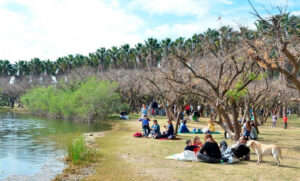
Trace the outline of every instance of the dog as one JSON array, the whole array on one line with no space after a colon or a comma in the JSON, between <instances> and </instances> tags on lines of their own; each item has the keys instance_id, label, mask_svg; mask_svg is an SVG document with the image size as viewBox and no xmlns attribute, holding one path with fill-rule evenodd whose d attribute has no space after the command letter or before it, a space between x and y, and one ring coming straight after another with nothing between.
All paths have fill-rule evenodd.
<instances>
[{"instance_id":1,"label":"dog","mask_svg":"<svg viewBox=\"0 0 300 181\"><path fill-rule=\"evenodd\" d=\"M262 144L256 141L252 140L251 141L247 141L246 145L247 147L251 147L256 153L258 157L257 165L262 162L263 156L266 155L273 155L273 156L277 163L277 166L280 166L280 163L279 156L282 160L281 148L278 146L274 144L270 145Z\"/></svg>"}]
</instances>

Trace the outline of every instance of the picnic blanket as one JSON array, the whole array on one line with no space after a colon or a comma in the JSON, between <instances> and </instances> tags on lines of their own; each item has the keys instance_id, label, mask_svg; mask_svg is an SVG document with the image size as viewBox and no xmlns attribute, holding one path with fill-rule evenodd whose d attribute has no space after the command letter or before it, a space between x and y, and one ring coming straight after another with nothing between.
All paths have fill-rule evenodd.
<instances>
[{"instance_id":1,"label":"picnic blanket","mask_svg":"<svg viewBox=\"0 0 300 181\"><path fill-rule=\"evenodd\" d=\"M197 161L197 157L196 157L194 152L187 150L181 153L175 154L165 157L165 159L168 159L180 161Z\"/></svg>"},{"instance_id":2,"label":"picnic blanket","mask_svg":"<svg viewBox=\"0 0 300 181\"><path fill-rule=\"evenodd\" d=\"M206 134L203 132L183 132L185 133L178 132L178 134ZM212 132L209 134L221 134L221 132Z\"/></svg>"}]
</instances>

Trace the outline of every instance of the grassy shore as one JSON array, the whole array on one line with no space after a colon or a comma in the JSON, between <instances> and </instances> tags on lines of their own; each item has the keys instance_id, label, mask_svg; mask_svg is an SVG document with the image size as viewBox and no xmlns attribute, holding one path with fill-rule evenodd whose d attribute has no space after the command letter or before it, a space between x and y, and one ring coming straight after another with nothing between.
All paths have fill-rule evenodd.
<instances>
[{"instance_id":1,"label":"grassy shore","mask_svg":"<svg viewBox=\"0 0 300 181\"><path fill-rule=\"evenodd\" d=\"M0 113L12 112L13 113L28 114L28 111L25 109L20 107L16 107L12 109L10 107L4 106L0 106Z\"/></svg>"},{"instance_id":2,"label":"grassy shore","mask_svg":"<svg viewBox=\"0 0 300 181\"><path fill-rule=\"evenodd\" d=\"M96 174L87 177L83 180L114 180L118 181L125 180L215 180L286 180L300 180L300 119L292 118L289 119L289 128L284 130L280 119L277 128L271 128L269 123L259 127L261 132L259 136L262 143L275 143L281 146L283 150L283 155L282 166L278 167L274 165L275 162L272 156L266 156L263 163L256 165L257 157L251 149L251 161L238 163L233 165L225 164L211 164L196 162L180 162L172 160L165 160L164 158L169 155L182 152L185 145L185 139L189 138L193 138L194 135L182 135L178 136L183 140L162 141L149 138L133 138L133 133L141 130L141 123L137 121L137 116L133 116L129 121L118 121L113 130L107 132L106 136L98 138L98 147L100 151L100 158L95 166ZM206 119L201 119L199 123L188 124L191 128L195 127L200 128L206 125ZM218 143L223 139L223 134L213 136ZM161 127L166 124L166 120L162 118L158 118ZM217 125L217 131L224 132ZM203 141L203 135L200 136Z\"/></svg>"}]
</instances>

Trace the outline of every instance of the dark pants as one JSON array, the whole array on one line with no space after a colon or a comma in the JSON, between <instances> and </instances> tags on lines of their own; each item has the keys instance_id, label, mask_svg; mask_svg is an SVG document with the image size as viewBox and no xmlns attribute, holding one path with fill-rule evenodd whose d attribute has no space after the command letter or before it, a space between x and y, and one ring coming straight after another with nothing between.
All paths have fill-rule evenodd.
<instances>
[{"instance_id":1,"label":"dark pants","mask_svg":"<svg viewBox=\"0 0 300 181\"><path fill-rule=\"evenodd\" d=\"M161 138L166 138L170 137L170 139L173 139L175 137L173 135L167 134L161 134L163 135L158 135L156 138L156 139Z\"/></svg>"},{"instance_id":2,"label":"dark pants","mask_svg":"<svg viewBox=\"0 0 300 181\"><path fill-rule=\"evenodd\" d=\"M284 122L284 129L287 129L287 122Z\"/></svg>"},{"instance_id":3,"label":"dark pants","mask_svg":"<svg viewBox=\"0 0 300 181\"><path fill-rule=\"evenodd\" d=\"M150 125L143 125L144 135L147 136L149 135L151 130L149 126Z\"/></svg>"},{"instance_id":4,"label":"dark pants","mask_svg":"<svg viewBox=\"0 0 300 181\"><path fill-rule=\"evenodd\" d=\"M211 157L210 157L207 155L203 154L199 152L198 154L197 152L197 158L207 163L220 163L220 159L215 158Z\"/></svg>"}]
</instances>

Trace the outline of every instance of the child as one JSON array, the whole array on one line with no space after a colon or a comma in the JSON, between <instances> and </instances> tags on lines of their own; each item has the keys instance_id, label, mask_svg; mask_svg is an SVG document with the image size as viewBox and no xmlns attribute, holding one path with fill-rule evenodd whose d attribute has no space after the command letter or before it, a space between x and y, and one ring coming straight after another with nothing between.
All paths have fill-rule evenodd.
<instances>
[{"instance_id":1,"label":"child","mask_svg":"<svg viewBox=\"0 0 300 181\"><path fill-rule=\"evenodd\" d=\"M151 133L153 138L157 138L156 137L161 135L159 123L158 125L157 120L153 120L153 124L151 128Z\"/></svg>"},{"instance_id":2,"label":"child","mask_svg":"<svg viewBox=\"0 0 300 181\"><path fill-rule=\"evenodd\" d=\"M189 139L186 140L186 145L187 145L184 150L184 151L189 150L190 151L194 151L195 148L199 147L199 145L193 145L191 140Z\"/></svg>"},{"instance_id":3,"label":"child","mask_svg":"<svg viewBox=\"0 0 300 181\"><path fill-rule=\"evenodd\" d=\"M213 132L215 132L215 128L212 120L211 119L208 123L208 128L210 133Z\"/></svg>"},{"instance_id":4,"label":"child","mask_svg":"<svg viewBox=\"0 0 300 181\"><path fill-rule=\"evenodd\" d=\"M201 141L199 136L195 136L193 141L194 143L192 144L196 146L196 145L199 147L194 148L193 152L194 151L196 154L198 152L203 145Z\"/></svg>"},{"instance_id":5,"label":"child","mask_svg":"<svg viewBox=\"0 0 300 181\"><path fill-rule=\"evenodd\" d=\"M150 135L150 130L149 123L150 119L146 117L148 116L146 115L144 115L144 117L138 120L141 121L142 121L142 127L144 131L144 136L148 137L149 133Z\"/></svg>"},{"instance_id":6,"label":"child","mask_svg":"<svg viewBox=\"0 0 300 181\"><path fill-rule=\"evenodd\" d=\"M186 133L190 132L186 125L187 121L185 120L181 123L179 131L181 133Z\"/></svg>"},{"instance_id":7,"label":"child","mask_svg":"<svg viewBox=\"0 0 300 181\"><path fill-rule=\"evenodd\" d=\"M287 116L284 116L283 119L284 125L284 129L287 129L287 123L288 119Z\"/></svg>"}]
</instances>

